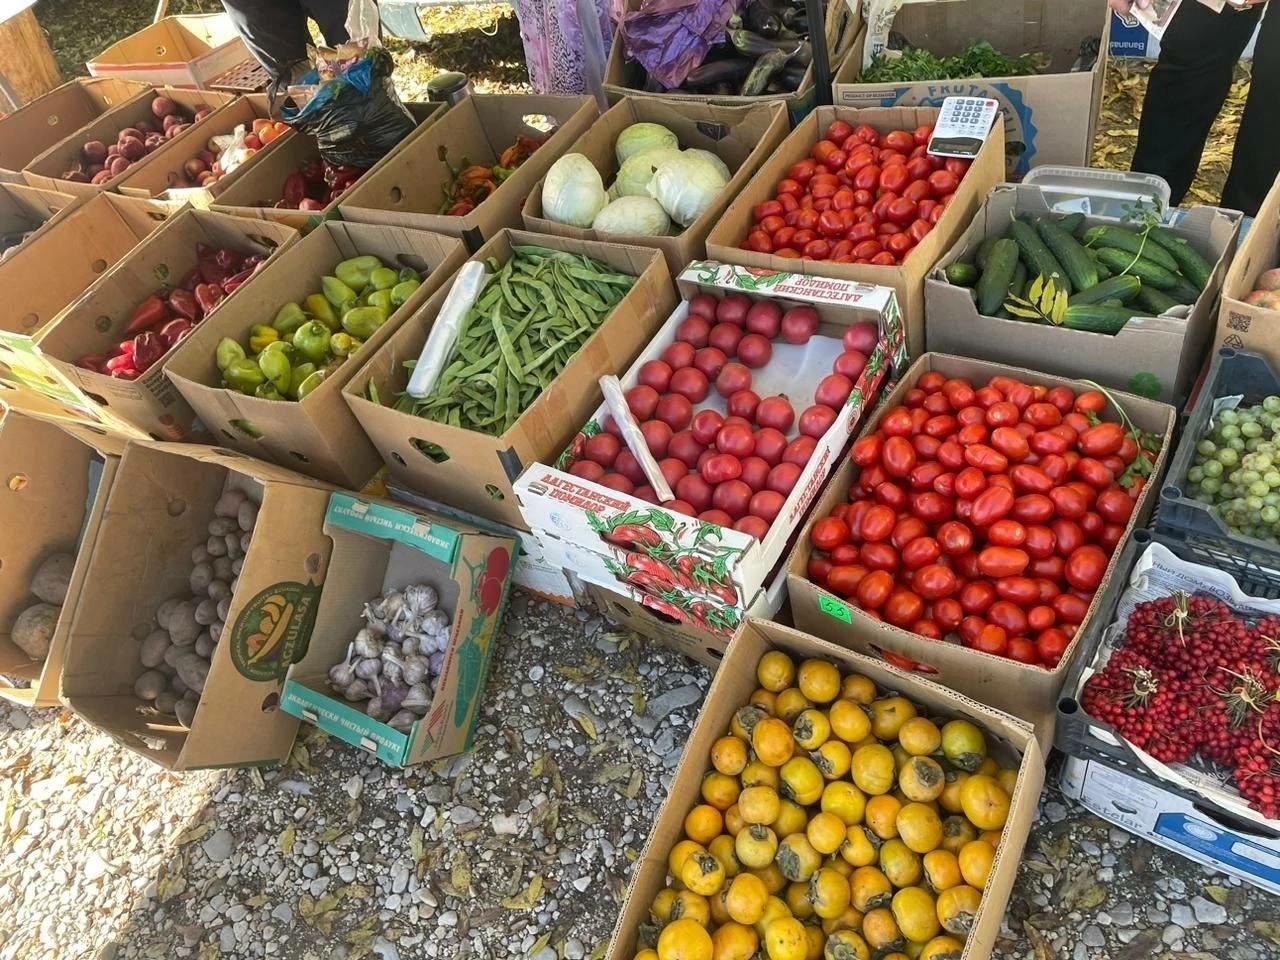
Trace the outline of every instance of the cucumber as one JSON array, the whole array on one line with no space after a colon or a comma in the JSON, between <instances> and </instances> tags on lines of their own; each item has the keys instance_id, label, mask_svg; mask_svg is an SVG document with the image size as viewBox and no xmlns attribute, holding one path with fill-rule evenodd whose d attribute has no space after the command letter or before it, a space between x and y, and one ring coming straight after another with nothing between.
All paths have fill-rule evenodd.
<instances>
[{"instance_id":1,"label":"cucumber","mask_svg":"<svg viewBox=\"0 0 1280 960\"><path fill-rule=\"evenodd\" d=\"M983 315L990 316L1002 307L1007 298L1018 260L1018 246L1012 239L998 239L988 257L987 267L979 279L977 285L977 300L979 312Z\"/></svg>"},{"instance_id":2,"label":"cucumber","mask_svg":"<svg viewBox=\"0 0 1280 960\"><path fill-rule=\"evenodd\" d=\"M1148 286L1143 285L1135 299L1136 305L1149 312L1154 316L1158 316L1175 307L1181 305L1178 301L1164 292Z\"/></svg>"},{"instance_id":3,"label":"cucumber","mask_svg":"<svg viewBox=\"0 0 1280 960\"><path fill-rule=\"evenodd\" d=\"M1027 285L1027 270L1025 265L1019 257L1015 265L1013 277L1010 283L1009 292L1010 296L1024 297Z\"/></svg>"},{"instance_id":4,"label":"cucumber","mask_svg":"<svg viewBox=\"0 0 1280 960\"><path fill-rule=\"evenodd\" d=\"M1143 257L1138 257L1127 251L1110 247L1102 247L1097 250L1098 260L1119 275L1130 274L1137 276L1143 284L1153 286L1159 289L1170 290L1179 284L1179 279L1176 274Z\"/></svg>"},{"instance_id":5,"label":"cucumber","mask_svg":"<svg viewBox=\"0 0 1280 960\"><path fill-rule=\"evenodd\" d=\"M1097 284L1089 289L1078 292L1069 299L1069 305L1101 303L1113 298L1123 303L1131 302L1139 293L1143 286L1138 277L1131 275L1124 275L1110 278Z\"/></svg>"},{"instance_id":6,"label":"cucumber","mask_svg":"<svg viewBox=\"0 0 1280 960\"><path fill-rule=\"evenodd\" d=\"M1072 290L1069 276L1060 262L1042 240L1032 226L1020 220L1014 220L1010 229L1010 235L1015 242L1028 266L1029 276L1043 276L1046 280L1054 277L1056 286L1070 294Z\"/></svg>"},{"instance_id":7,"label":"cucumber","mask_svg":"<svg viewBox=\"0 0 1280 960\"><path fill-rule=\"evenodd\" d=\"M957 262L949 265L944 269L944 275L950 284L965 287L973 287L979 278L978 269L972 264L962 263Z\"/></svg>"},{"instance_id":8,"label":"cucumber","mask_svg":"<svg viewBox=\"0 0 1280 960\"><path fill-rule=\"evenodd\" d=\"M1178 271L1178 264L1171 254L1150 238L1145 238L1134 232L1118 226L1099 226L1088 229L1084 235L1085 242L1097 248L1107 248L1116 249L1139 255L1172 273Z\"/></svg>"},{"instance_id":9,"label":"cucumber","mask_svg":"<svg viewBox=\"0 0 1280 960\"><path fill-rule=\"evenodd\" d=\"M1211 278L1213 266L1193 248L1187 240L1179 237L1167 228L1154 228L1151 233L1151 239L1163 249L1167 251L1177 263L1181 273L1202 292Z\"/></svg>"},{"instance_id":10,"label":"cucumber","mask_svg":"<svg viewBox=\"0 0 1280 960\"><path fill-rule=\"evenodd\" d=\"M1180 303L1187 304L1193 304L1199 299L1201 291L1185 278L1177 275L1175 285L1167 289L1168 294Z\"/></svg>"},{"instance_id":11,"label":"cucumber","mask_svg":"<svg viewBox=\"0 0 1280 960\"><path fill-rule=\"evenodd\" d=\"M993 235L983 240L979 247L975 257L975 263L980 271L985 271L990 254L993 249L996 242L1001 238Z\"/></svg>"},{"instance_id":12,"label":"cucumber","mask_svg":"<svg viewBox=\"0 0 1280 960\"><path fill-rule=\"evenodd\" d=\"M1085 227L1085 215L1078 212L1055 218L1055 222L1064 230L1069 234L1073 236L1078 236Z\"/></svg>"},{"instance_id":13,"label":"cucumber","mask_svg":"<svg viewBox=\"0 0 1280 960\"><path fill-rule=\"evenodd\" d=\"M1036 224L1036 230L1040 237L1053 253L1066 271L1074 288L1078 291L1083 291L1099 283L1095 264L1082 247L1062 225L1050 219L1042 218Z\"/></svg>"},{"instance_id":14,"label":"cucumber","mask_svg":"<svg viewBox=\"0 0 1280 960\"><path fill-rule=\"evenodd\" d=\"M1105 306L1097 304L1070 305L1065 314L1062 325L1074 330L1114 335L1120 331L1132 317L1132 311L1126 307Z\"/></svg>"}]
</instances>

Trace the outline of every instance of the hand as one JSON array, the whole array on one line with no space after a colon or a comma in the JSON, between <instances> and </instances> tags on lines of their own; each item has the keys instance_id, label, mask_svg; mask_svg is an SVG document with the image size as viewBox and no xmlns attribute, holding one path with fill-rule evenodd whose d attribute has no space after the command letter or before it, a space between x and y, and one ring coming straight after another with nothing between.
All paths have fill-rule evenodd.
<instances>
[{"instance_id":1,"label":"hand","mask_svg":"<svg viewBox=\"0 0 1280 960\"><path fill-rule=\"evenodd\" d=\"M1129 14L1135 5L1135 0L1108 0L1110 8L1120 14ZM1136 0L1136 5L1141 8L1149 8L1151 4L1151 0Z\"/></svg>"}]
</instances>

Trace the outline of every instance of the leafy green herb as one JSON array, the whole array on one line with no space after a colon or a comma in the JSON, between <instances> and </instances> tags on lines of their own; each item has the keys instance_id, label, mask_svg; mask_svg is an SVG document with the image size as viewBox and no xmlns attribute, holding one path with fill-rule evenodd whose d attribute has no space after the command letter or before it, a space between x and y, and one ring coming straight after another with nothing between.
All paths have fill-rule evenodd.
<instances>
[{"instance_id":1,"label":"leafy green herb","mask_svg":"<svg viewBox=\"0 0 1280 960\"><path fill-rule=\"evenodd\" d=\"M972 41L958 56L940 58L925 49L915 48L877 54L872 63L861 75L861 82L900 82L1016 76L1022 76L1042 72L1049 66L1049 56L1040 52L1010 57L998 51L987 41Z\"/></svg>"}]
</instances>

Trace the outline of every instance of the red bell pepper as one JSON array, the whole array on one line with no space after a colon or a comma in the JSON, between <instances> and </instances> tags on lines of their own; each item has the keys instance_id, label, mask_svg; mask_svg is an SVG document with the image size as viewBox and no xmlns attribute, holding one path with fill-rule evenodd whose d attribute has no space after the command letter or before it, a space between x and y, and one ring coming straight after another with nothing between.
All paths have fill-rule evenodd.
<instances>
[{"instance_id":1,"label":"red bell pepper","mask_svg":"<svg viewBox=\"0 0 1280 960\"><path fill-rule=\"evenodd\" d=\"M141 375L139 371L131 366L126 366L110 371L108 375L114 378L122 379L131 381L136 379Z\"/></svg>"},{"instance_id":2,"label":"red bell pepper","mask_svg":"<svg viewBox=\"0 0 1280 960\"><path fill-rule=\"evenodd\" d=\"M167 305L174 315L192 321L198 320L201 316L199 307L192 292L180 287L170 292L167 299Z\"/></svg>"},{"instance_id":3,"label":"red bell pepper","mask_svg":"<svg viewBox=\"0 0 1280 960\"><path fill-rule=\"evenodd\" d=\"M228 296L241 286L255 272L256 268L250 267L228 278L221 286L224 294Z\"/></svg>"},{"instance_id":4,"label":"red bell pepper","mask_svg":"<svg viewBox=\"0 0 1280 960\"><path fill-rule=\"evenodd\" d=\"M114 375L116 371L128 368L134 368L132 353L128 354L120 353L106 361L104 368L105 372Z\"/></svg>"},{"instance_id":5,"label":"red bell pepper","mask_svg":"<svg viewBox=\"0 0 1280 960\"><path fill-rule=\"evenodd\" d=\"M144 372L162 358L168 349L158 334L149 331L139 334L133 341L133 366L140 373Z\"/></svg>"},{"instance_id":6,"label":"red bell pepper","mask_svg":"<svg viewBox=\"0 0 1280 960\"><path fill-rule=\"evenodd\" d=\"M301 175L308 184L313 184L318 185L323 183L325 178L325 165L319 157L314 157L305 163L300 170Z\"/></svg>"},{"instance_id":7,"label":"red bell pepper","mask_svg":"<svg viewBox=\"0 0 1280 960\"><path fill-rule=\"evenodd\" d=\"M76 365L89 370L99 373L104 373L109 358L104 355L87 355L76 361Z\"/></svg>"},{"instance_id":8,"label":"red bell pepper","mask_svg":"<svg viewBox=\"0 0 1280 960\"><path fill-rule=\"evenodd\" d=\"M189 319L179 318L171 321L160 330L158 335L164 346L166 351L174 346L192 332L194 325Z\"/></svg>"},{"instance_id":9,"label":"red bell pepper","mask_svg":"<svg viewBox=\"0 0 1280 960\"><path fill-rule=\"evenodd\" d=\"M236 251L228 248L221 248L215 254L214 259L217 264L225 270L228 275L234 274L242 269L242 265L243 256Z\"/></svg>"},{"instance_id":10,"label":"red bell pepper","mask_svg":"<svg viewBox=\"0 0 1280 960\"><path fill-rule=\"evenodd\" d=\"M190 292L194 290L195 286L200 282L200 276L198 268L192 267L183 277L179 284L181 288Z\"/></svg>"},{"instance_id":11,"label":"red bell pepper","mask_svg":"<svg viewBox=\"0 0 1280 960\"><path fill-rule=\"evenodd\" d=\"M158 293L154 294L145 300L136 308L123 332L124 336L131 337L171 319L168 308Z\"/></svg>"},{"instance_id":12,"label":"red bell pepper","mask_svg":"<svg viewBox=\"0 0 1280 960\"><path fill-rule=\"evenodd\" d=\"M224 297L224 292L219 284L209 283L197 285L194 295L197 302L206 317Z\"/></svg>"},{"instance_id":13,"label":"red bell pepper","mask_svg":"<svg viewBox=\"0 0 1280 960\"><path fill-rule=\"evenodd\" d=\"M291 207L296 208L307 194L307 184L302 174L296 172L289 175L286 179L283 186L283 201Z\"/></svg>"}]
</instances>

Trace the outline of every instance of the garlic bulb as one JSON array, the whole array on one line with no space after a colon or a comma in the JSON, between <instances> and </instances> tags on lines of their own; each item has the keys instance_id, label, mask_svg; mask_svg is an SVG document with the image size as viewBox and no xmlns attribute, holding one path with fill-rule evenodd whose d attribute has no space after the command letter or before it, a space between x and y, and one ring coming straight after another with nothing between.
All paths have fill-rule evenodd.
<instances>
[{"instance_id":1,"label":"garlic bulb","mask_svg":"<svg viewBox=\"0 0 1280 960\"><path fill-rule=\"evenodd\" d=\"M407 588L404 594L407 608L417 617L436 609L438 602L438 594L434 587L426 584L419 584Z\"/></svg>"}]
</instances>

